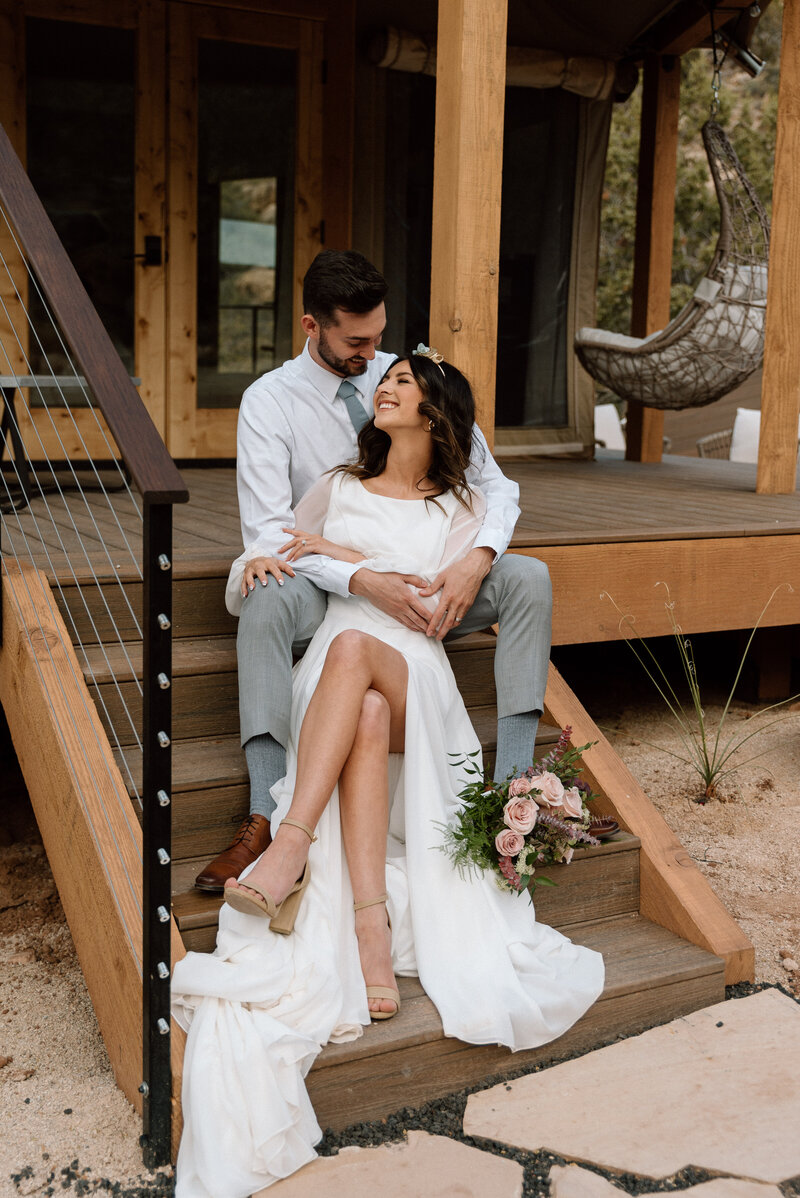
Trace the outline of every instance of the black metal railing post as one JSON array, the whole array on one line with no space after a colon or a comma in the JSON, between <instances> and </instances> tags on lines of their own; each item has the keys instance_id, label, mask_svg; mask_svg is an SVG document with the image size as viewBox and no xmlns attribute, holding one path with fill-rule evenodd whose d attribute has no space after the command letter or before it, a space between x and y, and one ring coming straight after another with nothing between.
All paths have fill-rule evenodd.
<instances>
[{"instance_id":1,"label":"black metal railing post","mask_svg":"<svg viewBox=\"0 0 800 1198\"><path fill-rule=\"evenodd\" d=\"M171 1153L171 1043L170 1028L171 920L171 857L172 617L172 506L164 503L148 503L145 496L143 540L143 767L142 790L143 812L143 1050L143 1127L142 1144L144 1164L151 1168L169 1163Z\"/></svg>"}]
</instances>

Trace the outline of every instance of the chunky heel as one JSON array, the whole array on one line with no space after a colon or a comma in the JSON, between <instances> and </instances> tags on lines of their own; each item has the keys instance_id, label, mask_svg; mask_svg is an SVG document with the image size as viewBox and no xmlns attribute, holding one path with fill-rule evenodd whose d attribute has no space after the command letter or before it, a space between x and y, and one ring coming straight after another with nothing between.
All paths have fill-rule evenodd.
<instances>
[{"instance_id":1,"label":"chunky heel","mask_svg":"<svg viewBox=\"0 0 800 1198\"><path fill-rule=\"evenodd\" d=\"M280 904L270 893L248 879L235 886L227 886L224 890L225 901L234 909L244 914L261 916L269 918L271 930L281 935L289 935L294 928L303 892L307 888L310 878L310 864L306 862L303 873ZM318 840L313 831L305 823L286 817L280 823L298 827L308 835L311 842Z\"/></svg>"},{"instance_id":2,"label":"chunky heel","mask_svg":"<svg viewBox=\"0 0 800 1198\"><path fill-rule=\"evenodd\" d=\"M302 876L300 880L279 906L275 915L271 918L270 925L272 931L281 935L289 935L293 930L303 894L310 880L310 869L307 862Z\"/></svg>"}]
</instances>

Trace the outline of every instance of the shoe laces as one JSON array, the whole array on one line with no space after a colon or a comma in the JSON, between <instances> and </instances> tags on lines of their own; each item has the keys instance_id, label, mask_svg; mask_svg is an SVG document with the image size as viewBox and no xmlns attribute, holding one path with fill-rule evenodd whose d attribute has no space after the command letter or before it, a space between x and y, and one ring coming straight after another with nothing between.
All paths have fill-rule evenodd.
<instances>
[{"instance_id":1,"label":"shoe laces","mask_svg":"<svg viewBox=\"0 0 800 1198\"><path fill-rule=\"evenodd\" d=\"M255 838L257 826L257 815L251 815L241 826L232 843L231 847L242 844L249 848L252 841Z\"/></svg>"}]
</instances>

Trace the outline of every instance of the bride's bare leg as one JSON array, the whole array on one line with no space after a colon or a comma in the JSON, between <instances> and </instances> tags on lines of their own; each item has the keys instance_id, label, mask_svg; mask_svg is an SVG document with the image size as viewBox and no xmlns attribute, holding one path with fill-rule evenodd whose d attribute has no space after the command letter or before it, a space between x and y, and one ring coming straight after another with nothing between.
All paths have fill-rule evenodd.
<instances>
[{"instance_id":1,"label":"bride's bare leg","mask_svg":"<svg viewBox=\"0 0 800 1198\"><path fill-rule=\"evenodd\" d=\"M332 640L318 684L305 715L298 744L298 760L295 790L288 815L314 829L330 798L354 743L365 695L370 688L383 696L390 709L390 737L393 751L402 751L404 737L407 666L401 654L376 638L355 630L347 630ZM284 824L249 876L280 903L302 872L310 845L309 839L301 829ZM230 879L225 885L236 885L235 879Z\"/></svg>"},{"instance_id":2,"label":"bride's bare leg","mask_svg":"<svg viewBox=\"0 0 800 1198\"><path fill-rule=\"evenodd\" d=\"M355 740L339 779L339 803L343 839L355 903L369 901L383 894L386 888L385 860L389 807L388 784L388 758L391 734L391 712L387 699L377 691L370 688L364 697ZM368 985L394 987L395 983L391 960L391 937L385 904L377 904L355 911L355 924L363 976ZM391 1000L369 998L370 1011L394 1012L396 1004Z\"/></svg>"}]
</instances>

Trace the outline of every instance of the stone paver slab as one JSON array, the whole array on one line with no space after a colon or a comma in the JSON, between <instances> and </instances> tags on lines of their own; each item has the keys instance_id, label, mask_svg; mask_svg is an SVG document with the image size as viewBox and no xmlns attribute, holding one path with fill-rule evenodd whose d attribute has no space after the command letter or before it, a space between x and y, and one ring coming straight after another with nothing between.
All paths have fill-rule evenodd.
<instances>
[{"instance_id":1,"label":"stone paver slab","mask_svg":"<svg viewBox=\"0 0 800 1198\"><path fill-rule=\"evenodd\" d=\"M620 1198L625 1192L602 1176L576 1165L552 1166L549 1175L550 1198ZM717 1178L680 1191L680 1198L777 1198L781 1198L781 1190L776 1186L750 1180L733 1178Z\"/></svg>"},{"instance_id":2,"label":"stone paver slab","mask_svg":"<svg viewBox=\"0 0 800 1198\"><path fill-rule=\"evenodd\" d=\"M522 1198L523 1170L520 1164L474 1148L457 1141L417 1131L408 1133L407 1141L365 1149L356 1147L344 1148L335 1156L318 1158L289 1178L258 1192L253 1198L306 1198L315 1193L327 1198L476 1198Z\"/></svg>"},{"instance_id":3,"label":"stone paver slab","mask_svg":"<svg viewBox=\"0 0 800 1198\"><path fill-rule=\"evenodd\" d=\"M532 1151L542 1149L607 1168L661 1178L688 1166L773 1183L800 1174L800 1069L800 1005L776 990L765 990L744 999L721 1003L579 1058L469 1097L464 1123L465 1134L493 1139Z\"/></svg>"}]
</instances>

